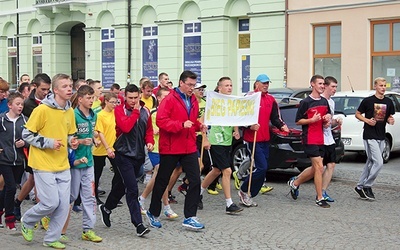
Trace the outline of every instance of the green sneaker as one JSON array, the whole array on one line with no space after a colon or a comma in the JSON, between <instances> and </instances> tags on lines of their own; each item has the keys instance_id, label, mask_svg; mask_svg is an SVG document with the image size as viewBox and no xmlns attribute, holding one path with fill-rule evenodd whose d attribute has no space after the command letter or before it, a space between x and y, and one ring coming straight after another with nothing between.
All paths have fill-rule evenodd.
<instances>
[{"instance_id":1,"label":"green sneaker","mask_svg":"<svg viewBox=\"0 0 400 250\"><path fill-rule=\"evenodd\" d=\"M63 234L61 234L61 236L59 240L60 242L65 243L70 241L69 237L67 235Z\"/></svg>"},{"instance_id":2,"label":"green sneaker","mask_svg":"<svg viewBox=\"0 0 400 250\"><path fill-rule=\"evenodd\" d=\"M21 218L21 231L22 235L26 241L31 242L33 239L33 229L31 229L27 228L23 222L23 218Z\"/></svg>"},{"instance_id":3,"label":"green sneaker","mask_svg":"<svg viewBox=\"0 0 400 250\"><path fill-rule=\"evenodd\" d=\"M50 221L50 217L46 216L44 217L40 220L40 224L41 223L43 229L46 231L48 230Z\"/></svg>"},{"instance_id":4,"label":"green sneaker","mask_svg":"<svg viewBox=\"0 0 400 250\"><path fill-rule=\"evenodd\" d=\"M85 240L95 242L101 242L102 240L102 238L96 235L96 234L93 230L89 230L87 231L82 233L82 240Z\"/></svg>"},{"instance_id":5,"label":"green sneaker","mask_svg":"<svg viewBox=\"0 0 400 250\"><path fill-rule=\"evenodd\" d=\"M237 174L237 171L234 171L232 175L233 175L234 181L234 185L237 190L241 189L240 188L240 181Z\"/></svg>"},{"instance_id":6,"label":"green sneaker","mask_svg":"<svg viewBox=\"0 0 400 250\"><path fill-rule=\"evenodd\" d=\"M67 247L64 244L59 241L55 241L53 242L48 243L44 242L43 241L43 246L48 247L54 248L57 249L64 249Z\"/></svg>"}]
</instances>

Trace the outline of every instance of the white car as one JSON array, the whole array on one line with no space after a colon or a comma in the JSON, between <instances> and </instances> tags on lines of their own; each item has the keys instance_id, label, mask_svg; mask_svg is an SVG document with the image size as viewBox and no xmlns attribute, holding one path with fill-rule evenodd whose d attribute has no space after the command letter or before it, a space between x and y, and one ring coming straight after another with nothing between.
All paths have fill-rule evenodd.
<instances>
[{"instance_id":1,"label":"white car","mask_svg":"<svg viewBox=\"0 0 400 250\"><path fill-rule=\"evenodd\" d=\"M343 121L341 133L341 139L344 144L345 150L354 152L365 153L363 141L363 122L359 121L355 116L356 111L364 98L375 94L375 90L369 90L371 91L337 92L332 98L335 102L335 116L341 117ZM389 160L391 151L400 150L400 94L392 91L386 91L385 96L391 99L395 108L395 113L394 117L395 121L394 125L386 124L386 129L385 148L383 154L383 159L386 164Z\"/></svg>"}]
</instances>

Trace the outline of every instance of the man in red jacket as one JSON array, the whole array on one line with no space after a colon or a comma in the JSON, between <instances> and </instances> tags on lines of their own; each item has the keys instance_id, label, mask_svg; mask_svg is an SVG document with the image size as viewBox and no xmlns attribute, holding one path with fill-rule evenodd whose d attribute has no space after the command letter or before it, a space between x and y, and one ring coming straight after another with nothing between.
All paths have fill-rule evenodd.
<instances>
[{"instance_id":1,"label":"man in red jacket","mask_svg":"<svg viewBox=\"0 0 400 250\"><path fill-rule=\"evenodd\" d=\"M248 175L242 184L238 193L242 204L248 207L257 206L257 204L253 202L252 197L255 197L259 192L264 182L266 172L268 168L269 148L270 133L269 126L270 121L275 126L284 131L289 132L288 128L282 120L281 120L277 103L274 97L268 93L270 78L264 74L260 74L256 79L256 88L254 93L261 92L261 98L258 123L244 129L243 138L246 143L247 141L248 151L251 153L253 147L255 131L257 132L254 156L254 171L252 175L252 180L250 188L250 195L248 195L249 176Z\"/></svg>"},{"instance_id":2,"label":"man in red jacket","mask_svg":"<svg viewBox=\"0 0 400 250\"><path fill-rule=\"evenodd\" d=\"M196 132L201 130L205 132L207 127L197 120L199 109L199 105L197 100L193 93L196 83L197 75L190 71L184 71L180 76L179 87L172 90L159 106L156 118L156 123L159 128L159 142L160 164L153 190L150 207L146 214L151 226L157 228L161 228L161 224L158 218L161 211L161 198L168 184L171 175L178 162L182 165L184 171L189 182L189 186L185 200L184 209L184 219L182 225L188 228L195 229L203 229L204 225L198 221L196 217L200 193L200 173L196 143Z\"/></svg>"}]
</instances>

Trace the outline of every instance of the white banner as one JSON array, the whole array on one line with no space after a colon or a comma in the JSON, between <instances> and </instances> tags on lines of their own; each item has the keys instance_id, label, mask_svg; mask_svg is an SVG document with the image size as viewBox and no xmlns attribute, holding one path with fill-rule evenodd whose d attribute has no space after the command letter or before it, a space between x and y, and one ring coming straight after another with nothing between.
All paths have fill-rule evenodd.
<instances>
[{"instance_id":1,"label":"white banner","mask_svg":"<svg viewBox=\"0 0 400 250\"><path fill-rule=\"evenodd\" d=\"M258 123L259 110L261 98L261 93L259 92L255 93L251 95L244 96L236 96L220 94L211 90L210 92L207 92L206 104L205 113L205 125L236 126L246 126L256 124Z\"/></svg>"}]
</instances>

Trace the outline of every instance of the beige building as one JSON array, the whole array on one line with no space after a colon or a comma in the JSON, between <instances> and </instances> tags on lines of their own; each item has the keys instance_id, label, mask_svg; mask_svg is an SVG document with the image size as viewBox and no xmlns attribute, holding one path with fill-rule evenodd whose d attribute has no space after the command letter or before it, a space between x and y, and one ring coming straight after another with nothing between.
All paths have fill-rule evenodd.
<instances>
[{"instance_id":1,"label":"beige building","mask_svg":"<svg viewBox=\"0 0 400 250\"><path fill-rule=\"evenodd\" d=\"M51 76L57 73L71 74L73 79L84 78L100 79L107 89L114 81L123 86L128 82L135 83L143 76L149 77L157 84L157 75L162 72L167 72L175 85L180 73L186 69L194 71L200 75L200 80L212 90L221 76L229 76L234 80L234 93L239 94L252 89L252 84L259 73L267 73L277 88L284 84L285 61L285 0L149 0L145 1L137 0L1 0L0 5L0 76L10 81L15 89L19 75L27 72L31 77L43 71Z\"/></svg>"},{"instance_id":2,"label":"beige building","mask_svg":"<svg viewBox=\"0 0 400 250\"><path fill-rule=\"evenodd\" d=\"M312 74L332 75L340 81L339 90L351 90L351 85L356 90L372 89L373 79L379 76L386 77L388 84L388 89L400 89L400 1L394 0L337 0L333 1L327 0L288 0L288 33L287 82L289 87L307 87Z\"/></svg>"}]
</instances>

